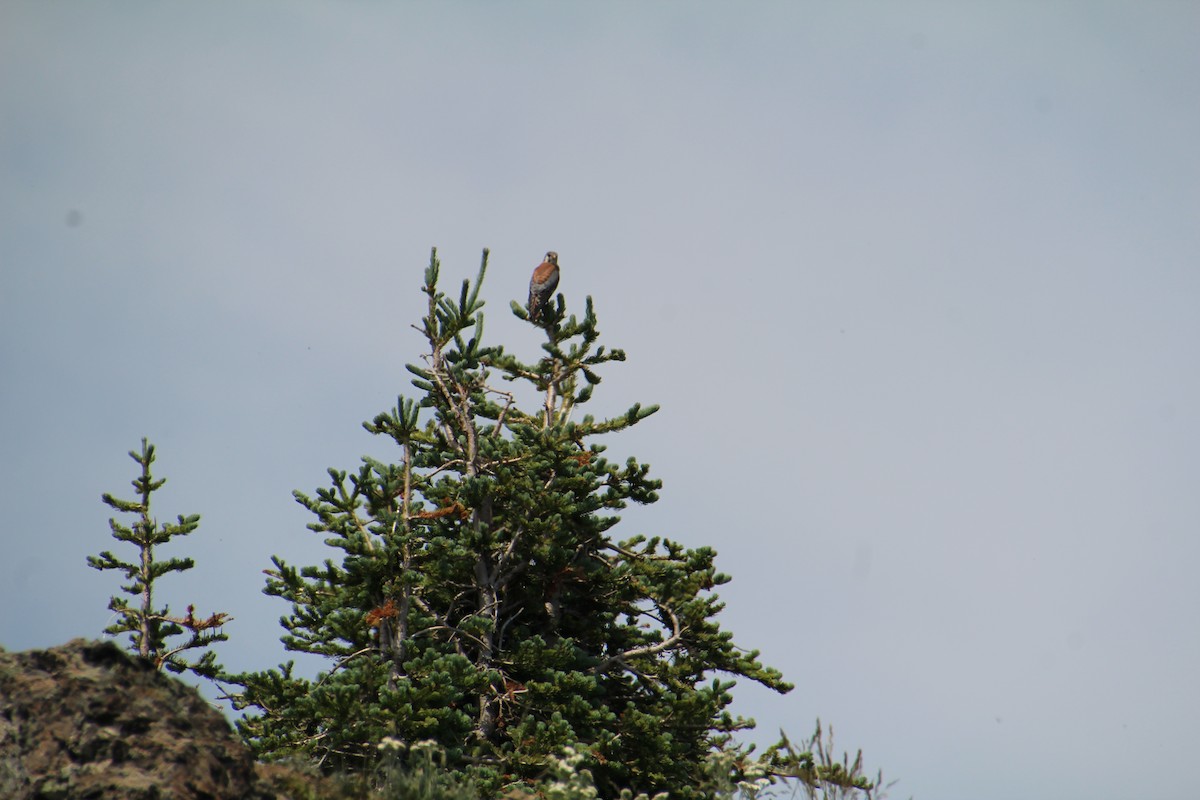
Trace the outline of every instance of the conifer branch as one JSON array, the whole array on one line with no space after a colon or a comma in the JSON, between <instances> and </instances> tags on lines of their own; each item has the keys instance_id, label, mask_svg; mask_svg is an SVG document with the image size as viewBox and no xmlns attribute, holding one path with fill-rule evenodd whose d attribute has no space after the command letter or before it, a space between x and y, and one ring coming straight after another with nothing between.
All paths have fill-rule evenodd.
<instances>
[{"instance_id":1,"label":"conifer branch","mask_svg":"<svg viewBox=\"0 0 1200 800\"><path fill-rule=\"evenodd\" d=\"M359 656L365 655L372 652L373 648L369 647L365 647L344 657L325 675L315 684L314 689L320 688L339 670L346 666L350 661Z\"/></svg>"},{"instance_id":2,"label":"conifer branch","mask_svg":"<svg viewBox=\"0 0 1200 800\"><path fill-rule=\"evenodd\" d=\"M656 655L673 648L681 641L684 631L675 613L669 608L663 605L658 605L659 610L669 618L669 627L671 634L668 638L656 643L629 649L615 656L611 656L596 667L596 671L603 671L614 664L620 664L626 667L628 661L639 657Z\"/></svg>"}]
</instances>

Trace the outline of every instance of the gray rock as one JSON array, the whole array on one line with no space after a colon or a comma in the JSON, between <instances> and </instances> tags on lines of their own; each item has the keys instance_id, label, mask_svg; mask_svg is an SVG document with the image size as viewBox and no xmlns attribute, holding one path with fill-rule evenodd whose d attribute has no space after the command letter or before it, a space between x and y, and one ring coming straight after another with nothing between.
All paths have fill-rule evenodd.
<instances>
[{"instance_id":1,"label":"gray rock","mask_svg":"<svg viewBox=\"0 0 1200 800\"><path fill-rule=\"evenodd\" d=\"M258 789L253 756L234 734L227 720L191 687L161 673L144 661L129 656L114 643L78 639L56 648L13 653L0 650L0 797L9 800L116 800L240 800L270 796Z\"/></svg>"}]
</instances>

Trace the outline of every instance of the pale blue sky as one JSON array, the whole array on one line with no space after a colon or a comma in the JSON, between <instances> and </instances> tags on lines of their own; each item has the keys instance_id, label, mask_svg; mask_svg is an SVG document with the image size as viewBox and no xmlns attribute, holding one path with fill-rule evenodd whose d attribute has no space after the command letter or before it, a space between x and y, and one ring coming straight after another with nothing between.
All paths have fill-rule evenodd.
<instances>
[{"instance_id":1,"label":"pale blue sky","mask_svg":"<svg viewBox=\"0 0 1200 800\"><path fill-rule=\"evenodd\" d=\"M221 658L232 668L264 668L284 659L276 620L287 608L259 592L272 553L305 564L328 556L289 493L322 485L326 467L352 468L361 454L390 455L359 426L405 391L428 248L439 247L448 281L474 275L482 247L492 248L488 333L516 352L535 353L539 338L506 311L546 249L559 251L568 301L594 296L605 340L631 357L605 371L598 411L657 401L664 411L610 443L613 455L642 457L667 484L656 507L629 510L616 533L664 535L720 551L726 626L798 686L783 699L748 686L736 694L763 732L807 733L818 715L916 798L1190 798L1187 772L1199 747L1200 357L1200 6L1193 3L809 3L417 4L4 2L0 7L0 499L5 509L0 594L0 645L17 650L100 633L116 580L86 568L85 555L110 547L101 492L127 493L134 466L125 454L144 434L159 445L160 515L203 514L187 549L199 567L163 587L166 599L235 615Z\"/></svg>"}]
</instances>

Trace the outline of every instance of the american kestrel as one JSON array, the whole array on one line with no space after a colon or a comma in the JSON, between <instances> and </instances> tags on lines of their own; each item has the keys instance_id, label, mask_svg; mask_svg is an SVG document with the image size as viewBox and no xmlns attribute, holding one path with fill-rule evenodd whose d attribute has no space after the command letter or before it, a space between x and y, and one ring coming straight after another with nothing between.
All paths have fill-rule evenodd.
<instances>
[{"instance_id":1,"label":"american kestrel","mask_svg":"<svg viewBox=\"0 0 1200 800\"><path fill-rule=\"evenodd\" d=\"M559 275L558 256L555 251L546 252L543 262L536 267L532 275L529 289L528 310L530 320L536 322L540 320L542 311L552 296L559 282Z\"/></svg>"}]
</instances>

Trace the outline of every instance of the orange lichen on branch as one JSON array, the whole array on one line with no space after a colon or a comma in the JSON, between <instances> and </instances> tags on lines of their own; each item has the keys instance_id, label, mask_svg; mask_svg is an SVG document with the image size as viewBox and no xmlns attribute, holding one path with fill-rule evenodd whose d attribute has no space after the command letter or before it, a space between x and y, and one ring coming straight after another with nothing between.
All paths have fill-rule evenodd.
<instances>
[{"instance_id":1,"label":"orange lichen on branch","mask_svg":"<svg viewBox=\"0 0 1200 800\"><path fill-rule=\"evenodd\" d=\"M177 624L194 632L199 632L222 626L233 617L226 613L215 613L204 619L196 618L194 605L189 605L186 616L181 618L177 617L165 616L159 617L164 621Z\"/></svg>"},{"instance_id":2,"label":"orange lichen on branch","mask_svg":"<svg viewBox=\"0 0 1200 800\"><path fill-rule=\"evenodd\" d=\"M470 517L471 511L457 501L452 504L438 509L434 511L422 512L417 512L411 515L411 519L417 519L432 520L454 515L465 521Z\"/></svg>"},{"instance_id":3,"label":"orange lichen on branch","mask_svg":"<svg viewBox=\"0 0 1200 800\"><path fill-rule=\"evenodd\" d=\"M497 722L497 727L502 729L507 727L511 709L515 704L518 695L525 694L528 690L524 684L505 677L503 681L505 691L499 697L499 714Z\"/></svg>"},{"instance_id":4,"label":"orange lichen on branch","mask_svg":"<svg viewBox=\"0 0 1200 800\"><path fill-rule=\"evenodd\" d=\"M396 606L393 600L389 597L383 605L373 609L367 613L365 619L367 623L368 627L375 627L384 619L393 618L399 615L399 611Z\"/></svg>"},{"instance_id":5,"label":"orange lichen on branch","mask_svg":"<svg viewBox=\"0 0 1200 800\"><path fill-rule=\"evenodd\" d=\"M582 580L584 576L582 570L574 566L568 566L559 570L553 577L549 586L548 593L556 593L560 591L564 583L571 581L577 582Z\"/></svg>"}]
</instances>

